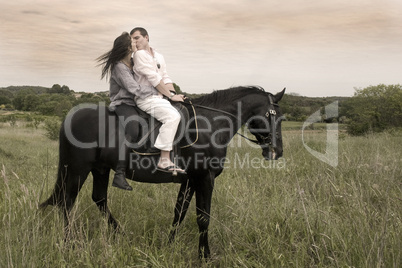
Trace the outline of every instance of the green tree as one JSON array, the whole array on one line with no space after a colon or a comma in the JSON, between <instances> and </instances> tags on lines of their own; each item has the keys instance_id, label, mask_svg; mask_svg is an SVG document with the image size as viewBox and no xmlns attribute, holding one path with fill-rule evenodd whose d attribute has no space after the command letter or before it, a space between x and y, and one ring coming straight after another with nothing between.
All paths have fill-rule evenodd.
<instances>
[{"instance_id":1,"label":"green tree","mask_svg":"<svg viewBox=\"0 0 402 268\"><path fill-rule=\"evenodd\" d=\"M82 93L82 95L76 100L74 104L77 105L83 103L90 103L97 104L101 102L106 102L104 103L109 104L110 102L109 97L103 94L84 93Z\"/></svg>"},{"instance_id":2,"label":"green tree","mask_svg":"<svg viewBox=\"0 0 402 268\"><path fill-rule=\"evenodd\" d=\"M11 100L15 97L14 96L13 92L10 91L10 90L2 88L1 90L0 88L0 96L5 97L6 97Z\"/></svg>"},{"instance_id":3,"label":"green tree","mask_svg":"<svg viewBox=\"0 0 402 268\"><path fill-rule=\"evenodd\" d=\"M25 101L25 97L28 95L33 95L35 94L32 90L26 89L19 91L18 92L16 96L13 100L12 102L16 110L24 110Z\"/></svg>"},{"instance_id":4,"label":"green tree","mask_svg":"<svg viewBox=\"0 0 402 268\"><path fill-rule=\"evenodd\" d=\"M402 85L387 85L381 84L376 86L372 86L362 89L356 89L355 95L346 102L343 108L346 115L350 120L348 124L348 132L353 135L362 135L370 132L379 132L389 128L402 126Z\"/></svg>"},{"instance_id":5,"label":"green tree","mask_svg":"<svg viewBox=\"0 0 402 268\"><path fill-rule=\"evenodd\" d=\"M71 93L71 91L68 86L64 85L61 87L61 93L66 95L70 95Z\"/></svg>"},{"instance_id":6,"label":"green tree","mask_svg":"<svg viewBox=\"0 0 402 268\"><path fill-rule=\"evenodd\" d=\"M58 84L54 84L51 89L48 90L48 93L62 93L62 87Z\"/></svg>"},{"instance_id":7,"label":"green tree","mask_svg":"<svg viewBox=\"0 0 402 268\"><path fill-rule=\"evenodd\" d=\"M67 99L69 98L65 98L59 102L58 101L58 105L54 108L54 114L62 118L66 116L68 112L72 107L72 103Z\"/></svg>"},{"instance_id":8,"label":"green tree","mask_svg":"<svg viewBox=\"0 0 402 268\"><path fill-rule=\"evenodd\" d=\"M58 103L57 101L47 101L49 102L44 102L38 106L38 110L41 114L46 115L54 115L55 111L55 107L57 107Z\"/></svg>"},{"instance_id":9,"label":"green tree","mask_svg":"<svg viewBox=\"0 0 402 268\"><path fill-rule=\"evenodd\" d=\"M11 102L11 100L6 96L0 96L0 104L10 104Z\"/></svg>"},{"instance_id":10,"label":"green tree","mask_svg":"<svg viewBox=\"0 0 402 268\"><path fill-rule=\"evenodd\" d=\"M40 100L38 96L34 94L29 94L25 96L23 102L23 110L26 111L36 111L40 103Z\"/></svg>"}]
</instances>

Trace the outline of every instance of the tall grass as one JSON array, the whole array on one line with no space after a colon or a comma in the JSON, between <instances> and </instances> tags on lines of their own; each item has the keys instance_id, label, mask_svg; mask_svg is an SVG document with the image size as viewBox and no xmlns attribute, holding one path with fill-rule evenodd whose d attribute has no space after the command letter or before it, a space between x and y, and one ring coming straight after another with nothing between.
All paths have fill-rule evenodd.
<instances>
[{"instance_id":1,"label":"tall grass","mask_svg":"<svg viewBox=\"0 0 402 268\"><path fill-rule=\"evenodd\" d=\"M283 133L285 153L282 162L257 162L262 158L261 151L245 145L241 147L231 146L229 150L227 168L216 181L211 214L210 239L212 258L206 265L197 259L198 236L194 201L174 243L167 244L174 207L179 186L174 184L153 185L130 182L134 188L134 192L125 192L113 187L109 187L109 204L112 212L122 226L123 233L113 233L91 199L92 178L89 177L78 197L72 213L73 222L71 239L64 241L63 217L57 209L49 208L44 211L38 210L38 203L48 197L54 186L58 158L57 143L46 138L44 129L34 130L22 126L13 127L3 124L0 128L0 232L0 267L197 267L201 266L228 267L401 267L402 235L402 181L401 156L402 146L400 133L385 133L362 137L342 136L339 142L339 166L332 167L318 160L308 153L302 143L300 131L290 130ZM305 133L305 140L313 150L325 150L325 131L318 130Z\"/></svg>"}]
</instances>

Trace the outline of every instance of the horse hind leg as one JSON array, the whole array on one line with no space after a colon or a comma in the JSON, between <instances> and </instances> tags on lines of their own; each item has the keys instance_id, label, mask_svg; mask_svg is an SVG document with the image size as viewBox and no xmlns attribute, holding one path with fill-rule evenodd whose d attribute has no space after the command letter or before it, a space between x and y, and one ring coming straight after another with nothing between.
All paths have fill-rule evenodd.
<instances>
[{"instance_id":1,"label":"horse hind leg","mask_svg":"<svg viewBox=\"0 0 402 268\"><path fill-rule=\"evenodd\" d=\"M83 171L76 173L69 167L64 176L65 184L61 187L65 187L62 192L61 197L60 195L61 201L60 199L59 205L63 210L64 217L65 219L65 223L66 237L68 237L70 233L71 226L71 222L72 218L70 214L72 208L75 202L77 196L83 185L86 180L90 170L79 169Z\"/></svg>"},{"instance_id":2,"label":"horse hind leg","mask_svg":"<svg viewBox=\"0 0 402 268\"><path fill-rule=\"evenodd\" d=\"M109 181L109 177L110 169L98 170L100 169L92 169L93 181L93 189L92 198L95 203L104 216L108 218L108 222L115 230L119 229L118 223L111 213L107 205L107 194Z\"/></svg>"}]
</instances>

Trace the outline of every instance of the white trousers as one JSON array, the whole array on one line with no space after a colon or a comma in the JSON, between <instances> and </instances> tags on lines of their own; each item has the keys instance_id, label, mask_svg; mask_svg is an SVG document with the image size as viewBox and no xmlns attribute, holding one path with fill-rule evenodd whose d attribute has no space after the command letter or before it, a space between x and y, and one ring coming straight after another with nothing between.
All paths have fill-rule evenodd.
<instances>
[{"instance_id":1,"label":"white trousers","mask_svg":"<svg viewBox=\"0 0 402 268\"><path fill-rule=\"evenodd\" d=\"M159 134L155 142L154 146L160 150L167 151L171 151L173 147L173 143L181 117L178 111L173 107L169 101L157 95L142 99L137 98L136 101L138 107L145 112L149 114L162 123L162 126L160 127Z\"/></svg>"}]
</instances>

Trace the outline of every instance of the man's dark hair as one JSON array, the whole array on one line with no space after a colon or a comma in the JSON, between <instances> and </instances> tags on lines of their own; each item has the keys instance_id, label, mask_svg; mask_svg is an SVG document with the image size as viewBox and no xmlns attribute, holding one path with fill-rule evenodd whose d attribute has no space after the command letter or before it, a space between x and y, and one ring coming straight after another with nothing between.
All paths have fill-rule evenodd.
<instances>
[{"instance_id":1,"label":"man's dark hair","mask_svg":"<svg viewBox=\"0 0 402 268\"><path fill-rule=\"evenodd\" d=\"M145 38L147 35L148 37L148 42L149 40L149 36L147 30L141 27L136 27L130 31L130 37L134 32L139 31L141 35Z\"/></svg>"}]
</instances>

